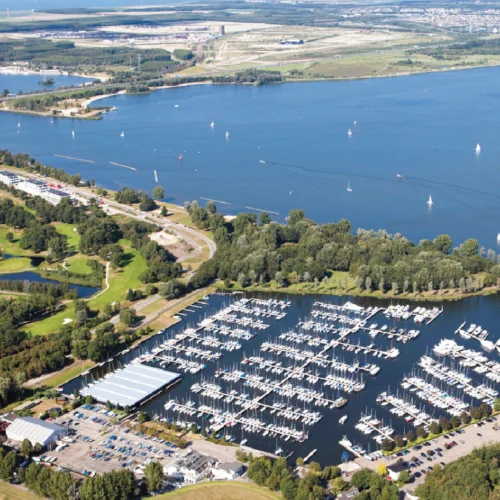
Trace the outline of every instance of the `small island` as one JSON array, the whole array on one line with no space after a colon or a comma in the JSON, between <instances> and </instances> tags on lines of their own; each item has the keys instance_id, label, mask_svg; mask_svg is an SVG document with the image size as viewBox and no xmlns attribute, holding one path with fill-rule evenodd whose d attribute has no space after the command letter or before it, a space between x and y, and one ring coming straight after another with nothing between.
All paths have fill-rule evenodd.
<instances>
[{"instance_id":1,"label":"small island","mask_svg":"<svg viewBox=\"0 0 500 500\"><path fill-rule=\"evenodd\" d=\"M54 84L55 82L55 80L53 78L49 77L40 81L39 84L45 86L49 86Z\"/></svg>"}]
</instances>

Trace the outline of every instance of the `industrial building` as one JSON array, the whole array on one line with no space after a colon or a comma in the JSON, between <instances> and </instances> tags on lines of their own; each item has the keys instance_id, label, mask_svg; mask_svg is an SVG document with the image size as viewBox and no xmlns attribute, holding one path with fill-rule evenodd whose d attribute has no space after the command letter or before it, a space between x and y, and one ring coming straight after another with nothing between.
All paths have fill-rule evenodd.
<instances>
[{"instance_id":1,"label":"industrial building","mask_svg":"<svg viewBox=\"0 0 500 500\"><path fill-rule=\"evenodd\" d=\"M127 366L83 389L79 392L84 396L90 395L99 402L104 403L109 401L114 405L127 406L132 407L137 405L156 394L165 387L180 379L180 375L177 373L136 363Z\"/></svg>"},{"instance_id":2,"label":"industrial building","mask_svg":"<svg viewBox=\"0 0 500 500\"><path fill-rule=\"evenodd\" d=\"M68 431L66 428L56 424L31 417L21 417L14 420L12 424L7 427L6 432L8 439L15 441L21 442L27 439L30 441L33 446L38 443L44 446L47 446L67 435Z\"/></svg>"}]
</instances>

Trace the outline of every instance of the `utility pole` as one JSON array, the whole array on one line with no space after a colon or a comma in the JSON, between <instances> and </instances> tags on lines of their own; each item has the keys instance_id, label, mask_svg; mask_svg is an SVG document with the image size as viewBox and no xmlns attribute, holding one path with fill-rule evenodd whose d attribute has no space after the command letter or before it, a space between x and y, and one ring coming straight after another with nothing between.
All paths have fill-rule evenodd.
<instances>
[{"instance_id":1,"label":"utility pole","mask_svg":"<svg viewBox=\"0 0 500 500\"><path fill-rule=\"evenodd\" d=\"M138 54L137 57L137 66L138 72L140 72L141 58L141 54Z\"/></svg>"}]
</instances>

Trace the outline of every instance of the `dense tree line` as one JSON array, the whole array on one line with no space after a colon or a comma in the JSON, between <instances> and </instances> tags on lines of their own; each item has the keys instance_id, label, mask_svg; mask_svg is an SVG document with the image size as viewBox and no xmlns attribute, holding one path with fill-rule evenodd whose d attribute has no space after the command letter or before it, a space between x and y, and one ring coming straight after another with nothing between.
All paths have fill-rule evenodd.
<instances>
[{"instance_id":1,"label":"dense tree line","mask_svg":"<svg viewBox=\"0 0 500 500\"><path fill-rule=\"evenodd\" d=\"M79 174L73 175L66 173L63 169L59 169L44 165L36 161L31 157L24 153L13 154L6 150L0 150L0 163L10 167L14 167L53 178L63 182L77 186L81 182L81 177Z\"/></svg>"},{"instance_id":2,"label":"dense tree line","mask_svg":"<svg viewBox=\"0 0 500 500\"><path fill-rule=\"evenodd\" d=\"M264 284L274 280L280 286L303 282L327 282L334 271L348 271L360 290L379 290L383 292L390 290L395 294L411 291L416 292L457 288L464 292L473 291L485 285L494 285L500 275L500 267L496 263L497 256L494 251L481 249L476 240L470 239L452 251L452 241L448 235L440 235L433 241L423 240L417 245L399 234L391 235L382 230L376 232L360 230L354 235L349 221L345 220L321 225L307 219L303 211L296 209L291 211L285 225L272 222L267 214L261 214L261 224L257 224L257 216L252 213L241 213L229 223L218 217L214 209L200 207L193 203L187 207L193 221L199 227L212 228L217 246L215 257L203 264L190 282L195 288L202 286L216 278L236 282L243 286L260 283ZM474 279L474 274L485 272L484 283Z\"/></svg>"},{"instance_id":3,"label":"dense tree line","mask_svg":"<svg viewBox=\"0 0 500 500\"><path fill-rule=\"evenodd\" d=\"M425 500L441 499L446 500L482 500L499 498L498 493L500 485L500 443L489 446L478 448L468 455L448 464L443 468L436 464L433 470L426 475L424 484L417 487L416 493L420 499Z\"/></svg>"},{"instance_id":4,"label":"dense tree line","mask_svg":"<svg viewBox=\"0 0 500 500\"><path fill-rule=\"evenodd\" d=\"M22 293L39 294L53 297L53 298L58 299L62 297L76 299L75 291L70 289L69 285L66 283L50 283L32 282L25 280L0 280L0 290Z\"/></svg>"}]
</instances>

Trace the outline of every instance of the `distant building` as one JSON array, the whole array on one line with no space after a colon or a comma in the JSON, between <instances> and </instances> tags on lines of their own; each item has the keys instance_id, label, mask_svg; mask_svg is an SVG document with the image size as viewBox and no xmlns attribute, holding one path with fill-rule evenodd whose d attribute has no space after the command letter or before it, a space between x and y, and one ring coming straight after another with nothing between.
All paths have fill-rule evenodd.
<instances>
[{"instance_id":1,"label":"distant building","mask_svg":"<svg viewBox=\"0 0 500 500\"><path fill-rule=\"evenodd\" d=\"M31 417L19 417L7 428L6 433L8 439L15 441L21 442L28 439L34 447L35 443L39 443L43 446L47 446L67 435L68 431L66 428L56 424Z\"/></svg>"},{"instance_id":2,"label":"distant building","mask_svg":"<svg viewBox=\"0 0 500 500\"><path fill-rule=\"evenodd\" d=\"M11 186L18 184L20 181L18 175L8 171L0 171L0 182L6 185Z\"/></svg>"},{"instance_id":3,"label":"distant building","mask_svg":"<svg viewBox=\"0 0 500 500\"><path fill-rule=\"evenodd\" d=\"M223 25L222 24L219 28L219 33L221 36L225 35L225 26Z\"/></svg>"},{"instance_id":4,"label":"distant building","mask_svg":"<svg viewBox=\"0 0 500 500\"><path fill-rule=\"evenodd\" d=\"M24 178L17 184L16 188L29 194L33 196L43 196L43 194L47 192L49 188L47 186L43 181L28 179Z\"/></svg>"},{"instance_id":5,"label":"distant building","mask_svg":"<svg viewBox=\"0 0 500 500\"><path fill-rule=\"evenodd\" d=\"M301 39L292 39L288 40L282 40L278 43L281 45L300 45L304 44L304 41Z\"/></svg>"},{"instance_id":6,"label":"distant building","mask_svg":"<svg viewBox=\"0 0 500 500\"><path fill-rule=\"evenodd\" d=\"M227 462L219 464L211 470L212 474L216 480L234 480L244 472L244 467L242 463L234 461L235 462Z\"/></svg>"},{"instance_id":7,"label":"distant building","mask_svg":"<svg viewBox=\"0 0 500 500\"><path fill-rule=\"evenodd\" d=\"M189 455L180 459L172 465L164 469L164 473L168 476L183 480L187 484L195 484L202 480L205 476L217 463L216 459L201 454L197 452L191 452Z\"/></svg>"},{"instance_id":8,"label":"distant building","mask_svg":"<svg viewBox=\"0 0 500 500\"><path fill-rule=\"evenodd\" d=\"M359 491L357 487L353 487L343 492L336 497L336 500L353 500L359 493Z\"/></svg>"},{"instance_id":9,"label":"distant building","mask_svg":"<svg viewBox=\"0 0 500 500\"><path fill-rule=\"evenodd\" d=\"M404 469L404 468L400 463L399 465L398 463L387 466L388 476L394 481L398 481L399 479L400 474Z\"/></svg>"},{"instance_id":10,"label":"distant building","mask_svg":"<svg viewBox=\"0 0 500 500\"><path fill-rule=\"evenodd\" d=\"M51 188L47 188L49 189L43 194L43 198L50 203L56 205L63 199L65 198L69 198L70 196L69 194L61 190Z\"/></svg>"}]
</instances>

